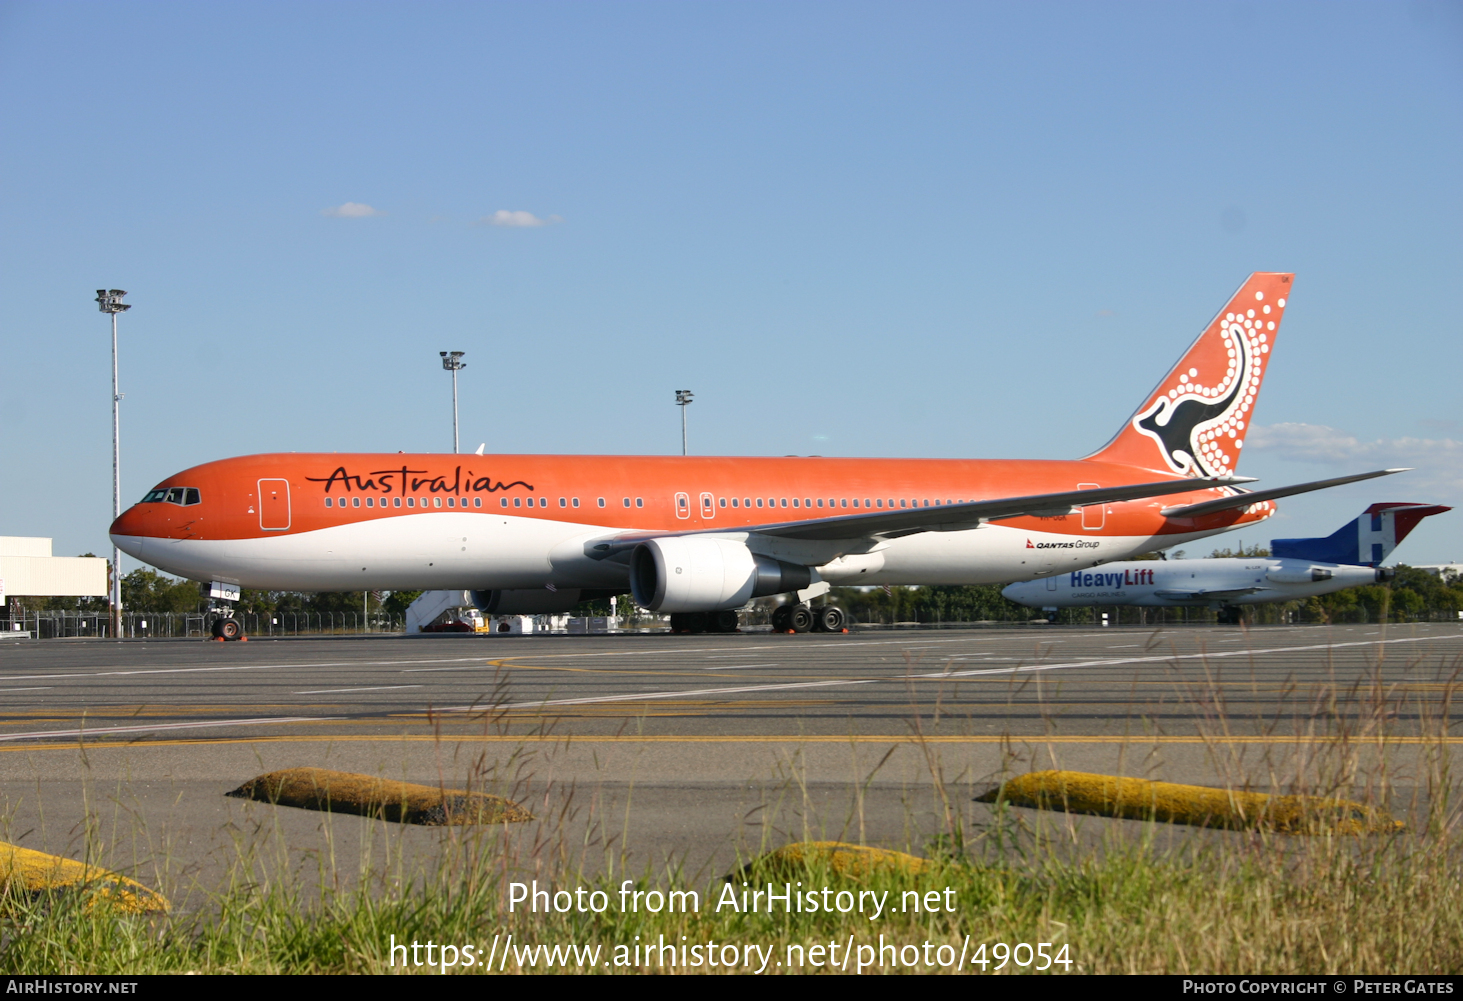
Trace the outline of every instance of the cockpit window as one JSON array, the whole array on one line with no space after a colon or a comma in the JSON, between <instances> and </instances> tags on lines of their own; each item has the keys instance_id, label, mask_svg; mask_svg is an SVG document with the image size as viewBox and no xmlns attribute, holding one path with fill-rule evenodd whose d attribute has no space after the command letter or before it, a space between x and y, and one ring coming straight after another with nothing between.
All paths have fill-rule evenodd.
<instances>
[{"instance_id":1,"label":"cockpit window","mask_svg":"<svg viewBox=\"0 0 1463 1001\"><path fill-rule=\"evenodd\" d=\"M140 503L152 503L165 502L185 506L201 504L201 494L199 488L177 487L170 488L157 488L148 492Z\"/></svg>"}]
</instances>

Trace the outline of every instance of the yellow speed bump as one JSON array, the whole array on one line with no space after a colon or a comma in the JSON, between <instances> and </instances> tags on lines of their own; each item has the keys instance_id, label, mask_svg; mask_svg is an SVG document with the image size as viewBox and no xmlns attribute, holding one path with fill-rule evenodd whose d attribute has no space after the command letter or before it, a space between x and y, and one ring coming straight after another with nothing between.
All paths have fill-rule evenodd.
<instances>
[{"instance_id":1,"label":"yellow speed bump","mask_svg":"<svg viewBox=\"0 0 1463 1001\"><path fill-rule=\"evenodd\" d=\"M1015 805L1113 817L1235 829L1266 829L1293 834L1329 832L1343 834L1398 831L1404 826L1384 813L1352 801L1308 796L1274 795L1070 771L1050 770L1021 775L976 798L983 802L1006 802Z\"/></svg>"},{"instance_id":2,"label":"yellow speed bump","mask_svg":"<svg viewBox=\"0 0 1463 1001\"><path fill-rule=\"evenodd\" d=\"M294 807L381 818L389 821L434 826L457 826L529 821L533 815L512 801L492 794L447 789L313 767L279 770L251 779L226 795Z\"/></svg>"},{"instance_id":3,"label":"yellow speed bump","mask_svg":"<svg viewBox=\"0 0 1463 1001\"><path fill-rule=\"evenodd\" d=\"M750 875L769 875L794 871L803 871L811 867L825 867L837 876L862 877L879 872L894 872L911 875L925 872L932 865L928 860L897 851L832 841L790 843L749 863L738 872L739 877Z\"/></svg>"},{"instance_id":4,"label":"yellow speed bump","mask_svg":"<svg viewBox=\"0 0 1463 1001\"><path fill-rule=\"evenodd\" d=\"M88 910L101 906L109 906L115 910L127 913L167 912L171 906L164 897L133 880L108 870L74 860L0 842L0 884L30 892L38 892L75 889L92 892L86 906Z\"/></svg>"}]
</instances>

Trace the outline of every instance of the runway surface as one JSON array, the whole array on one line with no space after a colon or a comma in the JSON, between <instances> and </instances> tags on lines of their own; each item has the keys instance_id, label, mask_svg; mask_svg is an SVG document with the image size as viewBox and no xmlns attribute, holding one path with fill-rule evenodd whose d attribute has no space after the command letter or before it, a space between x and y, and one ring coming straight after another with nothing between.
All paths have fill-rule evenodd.
<instances>
[{"instance_id":1,"label":"runway surface","mask_svg":"<svg viewBox=\"0 0 1463 1001\"><path fill-rule=\"evenodd\" d=\"M788 635L769 634L293 639L227 643L172 641L0 642L0 788L9 840L74 855L108 815L114 829L145 827L148 858L160 837L197 872L226 869L218 833L266 812L292 852L315 850L326 828L377 823L241 803L221 794L263 771L306 764L505 792L527 805L590 856L603 849L652 866L672 857L713 868L778 838L810 834L914 845L953 822L979 825L985 809L968 801L1003 775L1051 765L1209 784L1237 783L1260 789L1370 784L1399 801L1426 787L1424 772L1461 743L1456 689L1463 663L1463 631L1449 623L1394 626L1154 629L1041 627ZM430 855L442 832L415 830L387 834Z\"/></svg>"}]
</instances>

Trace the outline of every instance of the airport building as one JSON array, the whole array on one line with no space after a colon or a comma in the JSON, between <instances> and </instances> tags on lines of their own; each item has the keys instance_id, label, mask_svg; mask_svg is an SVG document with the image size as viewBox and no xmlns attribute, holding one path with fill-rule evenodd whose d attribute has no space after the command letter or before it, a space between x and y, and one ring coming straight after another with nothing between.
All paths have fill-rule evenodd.
<instances>
[{"instance_id":1,"label":"airport building","mask_svg":"<svg viewBox=\"0 0 1463 1001\"><path fill-rule=\"evenodd\" d=\"M29 597L76 596L106 596L108 592L108 564L103 557L57 557L52 555L52 538L0 536L0 606L9 611L21 602L14 600ZM8 613L7 624L11 630L22 630L20 617Z\"/></svg>"}]
</instances>

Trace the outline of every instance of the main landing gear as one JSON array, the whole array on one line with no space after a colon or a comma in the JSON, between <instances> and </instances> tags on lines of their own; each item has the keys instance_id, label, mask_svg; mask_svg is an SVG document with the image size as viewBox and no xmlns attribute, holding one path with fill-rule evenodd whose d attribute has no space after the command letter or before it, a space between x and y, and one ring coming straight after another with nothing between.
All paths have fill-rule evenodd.
<instances>
[{"instance_id":1,"label":"main landing gear","mask_svg":"<svg viewBox=\"0 0 1463 1001\"><path fill-rule=\"evenodd\" d=\"M1217 624L1242 625L1244 614L1243 606L1231 605L1220 608L1217 614Z\"/></svg>"},{"instance_id":2,"label":"main landing gear","mask_svg":"<svg viewBox=\"0 0 1463 1001\"><path fill-rule=\"evenodd\" d=\"M842 609L832 605L824 605L813 609L804 603L779 605L772 613L772 626L774 632L844 632L848 619Z\"/></svg>"},{"instance_id":3,"label":"main landing gear","mask_svg":"<svg viewBox=\"0 0 1463 1001\"><path fill-rule=\"evenodd\" d=\"M802 603L779 605L772 613L772 631L785 633L824 632L840 633L846 631L847 617L842 609L830 604L814 608ZM673 613L670 617L671 633L734 633L740 629L737 614L734 610L702 613Z\"/></svg>"}]
</instances>

